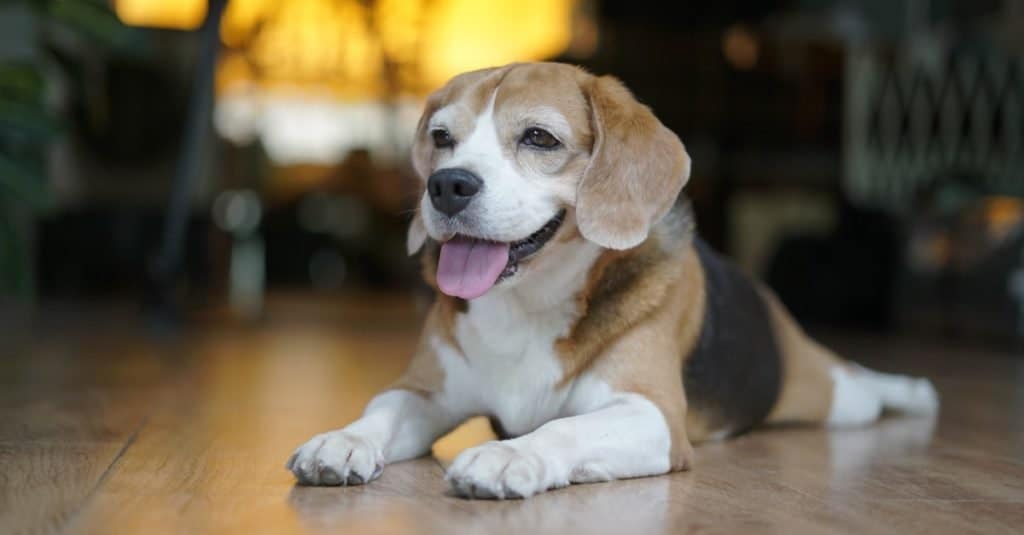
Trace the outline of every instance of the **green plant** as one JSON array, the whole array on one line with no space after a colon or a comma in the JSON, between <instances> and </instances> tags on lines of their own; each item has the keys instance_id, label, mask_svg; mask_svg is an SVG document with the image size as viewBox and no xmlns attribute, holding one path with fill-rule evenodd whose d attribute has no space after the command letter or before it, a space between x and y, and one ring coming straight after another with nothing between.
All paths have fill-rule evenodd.
<instances>
[{"instance_id":1,"label":"green plant","mask_svg":"<svg viewBox=\"0 0 1024 535\"><path fill-rule=\"evenodd\" d=\"M29 299L34 296L34 287L31 237L34 219L54 205L47 168L47 154L51 145L64 130L64 122L47 109L47 69L58 69L60 64L51 58L52 46L47 41L47 32L56 30L89 47L112 52L132 53L139 33L122 25L111 12L108 3L101 0L26 0L0 6L0 16L9 17L6 30L17 32L14 38L0 42L0 296L9 295Z\"/></svg>"},{"instance_id":2,"label":"green plant","mask_svg":"<svg viewBox=\"0 0 1024 535\"><path fill-rule=\"evenodd\" d=\"M45 167L46 150L59 131L59 124L45 112L44 101L45 83L38 66L30 63L0 64L0 292L29 297L33 289L31 251L25 227L27 218L48 208L52 202Z\"/></svg>"}]
</instances>

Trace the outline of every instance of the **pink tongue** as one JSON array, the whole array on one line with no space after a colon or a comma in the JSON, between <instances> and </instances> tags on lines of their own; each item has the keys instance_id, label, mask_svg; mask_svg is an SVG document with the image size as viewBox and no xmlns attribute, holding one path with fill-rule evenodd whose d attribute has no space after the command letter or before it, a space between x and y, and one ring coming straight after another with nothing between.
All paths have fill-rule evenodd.
<instances>
[{"instance_id":1,"label":"pink tongue","mask_svg":"<svg viewBox=\"0 0 1024 535\"><path fill-rule=\"evenodd\" d=\"M509 248L508 244L482 241L460 237L456 237L442 244L437 271L437 282L440 289L445 294L466 299L472 299L484 294L492 287L508 262Z\"/></svg>"}]
</instances>

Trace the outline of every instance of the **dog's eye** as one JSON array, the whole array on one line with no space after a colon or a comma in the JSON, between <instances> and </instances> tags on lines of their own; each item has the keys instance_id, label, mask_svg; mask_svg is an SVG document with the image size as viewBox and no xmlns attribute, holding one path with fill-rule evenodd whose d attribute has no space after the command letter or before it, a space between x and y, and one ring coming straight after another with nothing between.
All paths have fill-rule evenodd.
<instances>
[{"instance_id":1,"label":"dog's eye","mask_svg":"<svg viewBox=\"0 0 1024 535\"><path fill-rule=\"evenodd\" d=\"M449 148L454 146L454 140L447 130L438 128L431 131L431 135L436 148Z\"/></svg>"},{"instance_id":2,"label":"dog's eye","mask_svg":"<svg viewBox=\"0 0 1024 535\"><path fill-rule=\"evenodd\" d=\"M526 145L544 149L552 149L558 147L561 143L550 133L542 129L534 127L526 130L523 135L520 142Z\"/></svg>"}]
</instances>

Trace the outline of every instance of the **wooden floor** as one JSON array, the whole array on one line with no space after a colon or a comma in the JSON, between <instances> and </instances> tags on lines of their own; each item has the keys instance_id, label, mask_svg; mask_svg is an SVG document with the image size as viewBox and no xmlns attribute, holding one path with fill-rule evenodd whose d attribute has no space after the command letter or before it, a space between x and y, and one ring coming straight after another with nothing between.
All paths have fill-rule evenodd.
<instances>
[{"instance_id":1,"label":"wooden floor","mask_svg":"<svg viewBox=\"0 0 1024 535\"><path fill-rule=\"evenodd\" d=\"M734 440L699 447L696 470L667 476L566 488L520 502L465 501L446 494L442 467L462 448L488 438L486 423L475 421L437 445L434 457L387 467L381 479L361 488L298 488L283 465L291 451L311 435L352 421L375 391L397 375L415 342L417 310L407 299L379 298L326 303L297 299L276 300L262 326L243 326L208 316L184 336L147 330L130 310L99 312L77 308L49 310L29 326L8 333L0 348L0 533L42 532L105 533L277 533L300 532L379 533L673 533L699 531L734 533L792 532L913 533L1021 533L1024 528L1024 358L932 341L845 335L826 337L845 354L885 370L932 376L942 396L943 408L939 419L888 419L869 429L840 432L806 429L763 430Z\"/></svg>"}]
</instances>

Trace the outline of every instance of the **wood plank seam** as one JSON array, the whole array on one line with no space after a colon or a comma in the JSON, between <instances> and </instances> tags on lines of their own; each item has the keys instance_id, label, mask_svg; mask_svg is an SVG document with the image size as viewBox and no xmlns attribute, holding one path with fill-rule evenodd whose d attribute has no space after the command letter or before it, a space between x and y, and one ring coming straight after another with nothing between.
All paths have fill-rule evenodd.
<instances>
[{"instance_id":1,"label":"wood plank seam","mask_svg":"<svg viewBox=\"0 0 1024 535\"><path fill-rule=\"evenodd\" d=\"M128 437L124 443L114 456L109 464L100 475L95 483L78 506L68 515L61 528L65 531L72 526L80 515L92 502L95 496L102 486L113 472L116 466L135 442L141 431L145 428L149 421L149 416L144 416L138 425Z\"/></svg>"}]
</instances>

